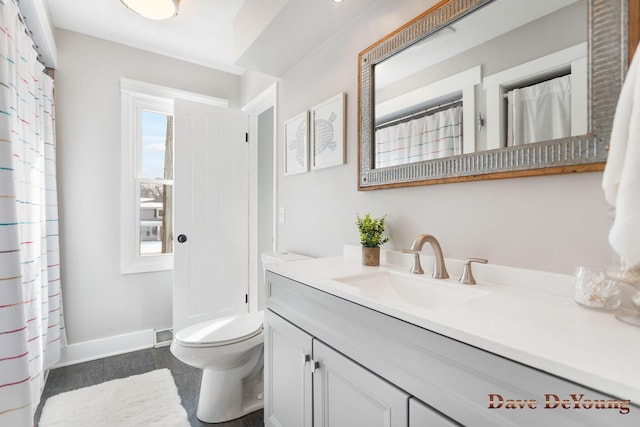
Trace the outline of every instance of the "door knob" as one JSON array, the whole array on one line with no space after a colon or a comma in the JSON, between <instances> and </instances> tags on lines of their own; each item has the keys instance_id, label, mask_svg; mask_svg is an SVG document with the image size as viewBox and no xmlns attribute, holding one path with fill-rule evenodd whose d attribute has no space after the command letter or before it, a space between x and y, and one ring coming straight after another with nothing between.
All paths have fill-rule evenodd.
<instances>
[{"instance_id":1,"label":"door knob","mask_svg":"<svg viewBox=\"0 0 640 427\"><path fill-rule=\"evenodd\" d=\"M183 234L179 234L181 235L178 235L177 239L179 243L185 243L187 240L187 236Z\"/></svg>"}]
</instances>

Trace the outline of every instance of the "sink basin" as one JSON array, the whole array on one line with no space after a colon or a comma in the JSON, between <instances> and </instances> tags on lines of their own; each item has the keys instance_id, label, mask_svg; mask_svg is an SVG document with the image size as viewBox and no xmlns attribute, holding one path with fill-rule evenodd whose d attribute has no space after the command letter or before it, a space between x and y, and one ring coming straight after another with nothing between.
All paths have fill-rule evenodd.
<instances>
[{"instance_id":1,"label":"sink basin","mask_svg":"<svg viewBox=\"0 0 640 427\"><path fill-rule=\"evenodd\" d=\"M421 275L417 277L413 275L396 273L389 271L380 271L373 273L366 273L335 278L333 280L350 287L353 292L364 298L400 308L409 306L424 309L431 309L456 304L464 303L479 297L489 295L488 291L477 289L473 287L458 284L454 279L433 279L428 276Z\"/></svg>"}]
</instances>

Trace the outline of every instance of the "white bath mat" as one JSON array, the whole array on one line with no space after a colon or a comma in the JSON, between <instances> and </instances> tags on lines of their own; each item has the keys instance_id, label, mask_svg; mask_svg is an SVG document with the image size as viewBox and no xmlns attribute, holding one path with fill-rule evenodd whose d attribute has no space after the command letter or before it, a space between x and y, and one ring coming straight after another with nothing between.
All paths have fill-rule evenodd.
<instances>
[{"instance_id":1,"label":"white bath mat","mask_svg":"<svg viewBox=\"0 0 640 427\"><path fill-rule=\"evenodd\" d=\"M189 427L187 412L181 405L181 401L173 378L168 368L141 374L63 393L49 398L45 403L39 423L40 427L152 427Z\"/></svg>"}]
</instances>

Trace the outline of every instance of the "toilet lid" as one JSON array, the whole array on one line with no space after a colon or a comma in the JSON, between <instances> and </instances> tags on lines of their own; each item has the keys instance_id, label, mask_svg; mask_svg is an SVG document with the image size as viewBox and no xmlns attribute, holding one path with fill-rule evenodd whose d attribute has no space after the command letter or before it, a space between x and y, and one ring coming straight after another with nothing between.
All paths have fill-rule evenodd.
<instances>
[{"instance_id":1,"label":"toilet lid","mask_svg":"<svg viewBox=\"0 0 640 427\"><path fill-rule=\"evenodd\" d=\"M231 344L245 340L257 335L262 331L263 325L263 312L259 312L214 319L196 324L190 326L178 332L175 337L178 342L186 346L193 347L207 347Z\"/></svg>"}]
</instances>

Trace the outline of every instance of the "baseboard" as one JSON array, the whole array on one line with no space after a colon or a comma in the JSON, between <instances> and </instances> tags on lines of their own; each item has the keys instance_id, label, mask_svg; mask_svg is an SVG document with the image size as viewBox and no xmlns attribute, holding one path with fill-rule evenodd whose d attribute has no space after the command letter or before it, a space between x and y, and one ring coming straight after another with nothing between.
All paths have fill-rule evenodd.
<instances>
[{"instance_id":1,"label":"baseboard","mask_svg":"<svg viewBox=\"0 0 640 427\"><path fill-rule=\"evenodd\" d=\"M61 357L59 362L52 367L57 368L89 361L134 351L150 348L154 347L154 329L149 329L110 337L68 345L61 349Z\"/></svg>"}]
</instances>

